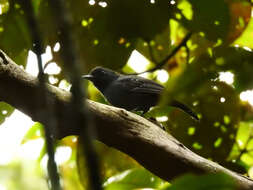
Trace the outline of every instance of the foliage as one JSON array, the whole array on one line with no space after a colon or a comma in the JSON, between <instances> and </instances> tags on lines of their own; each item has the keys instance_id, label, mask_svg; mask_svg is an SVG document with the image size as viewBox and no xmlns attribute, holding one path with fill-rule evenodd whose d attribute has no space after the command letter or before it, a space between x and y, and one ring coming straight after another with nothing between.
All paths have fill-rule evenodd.
<instances>
[{"instance_id":1,"label":"foliage","mask_svg":"<svg viewBox=\"0 0 253 190\"><path fill-rule=\"evenodd\" d=\"M187 185L187 189L192 190L214 189L219 190L232 190L236 189L234 182L227 176L223 174L208 174L210 175L200 176L202 177L190 175L186 175L175 180L173 184L168 190L183 190ZM201 180L201 184L200 182Z\"/></svg>"},{"instance_id":2,"label":"foliage","mask_svg":"<svg viewBox=\"0 0 253 190\"><path fill-rule=\"evenodd\" d=\"M253 45L252 35L253 29L253 20L251 16L252 3L247 0L147 0L103 0L78 0L74 1L65 1L73 17L73 27L79 47L79 53L83 61L82 72L86 73L92 68L98 65L114 69L120 72L132 73L139 67L146 69L154 67L171 54L189 32L193 34L190 38L164 66L157 71L144 75L165 85L167 90L161 100L160 107L150 111L147 115L163 119L163 124L169 132L185 145L197 153L222 164L231 169L246 173L253 167L252 148L252 142L253 109L249 102L240 100L243 92L253 89L253 54L251 49ZM126 189L143 188L166 189L168 184L142 169L138 169L139 165L129 157L100 143L96 143L102 165L101 174L104 180L106 189ZM19 65L26 66L28 51L33 49L29 32L25 19L25 13L18 1L0 0L0 47ZM45 47L50 46L53 57L48 63L48 67L54 61L60 66L63 72L49 75L55 78L54 86L59 86L64 79L64 69L60 55L61 50L55 49L60 31L56 26L47 0L32 1L39 22L40 28ZM181 183L198 188L196 180L206 181L206 189L213 184L220 186L225 185L213 176L199 177L188 176L178 179L169 189L180 189ZM201 120L197 123L179 110L168 108L168 103L173 97L187 104L197 113ZM0 124L12 113L13 109L8 104L0 102ZM89 83L88 88L89 98L100 102L107 103L95 88ZM36 123L24 138L24 144L30 139L38 138L36 131L41 131L40 126ZM131 55L135 49L147 59L145 63L136 60L130 65ZM78 162L81 179L81 183L86 184L85 164ZM70 162L65 164L61 172L71 178L71 172L77 170L67 166ZM62 141L72 148L72 154L78 151L76 143L71 140ZM232 82L225 82L220 78L223 73L232 75ZM170 77L166 82L159 79L162 70ZM79 155L71 157L72 161L83 157ZM68 189L75 189L73 183L69 183ZM46 153L42 151L41 158ZM227 182L226 176L222 179ZM164 188L161 184L166 184Z\"/></svg>"},{"instance_id":3,"label":"foliage","mask_svg":"<svg viewBox=\"0 0 253 190\"><path fill-rule=\"evenodd\" d=\"M106 190L113 190L120 189L120 190L148 188L153 189L163 189L170 185L168 183L164 183L163 180L160 179L149 172L141 168L135 169L127 170L117 175L111 177L105 181L104 186Z\"/></svg>"},{"instance_id":4,"label":"foliage","mask_svg":"<svg viewBox=\"0 0 253 190\"><path fill-rule=\"evenodd\" d=\"M14 108L9 105L8 104L4 102L0 102L0 124L2 124L8 116L12 115L11 114L14 110Z\"/></svg>"}]
</instances>

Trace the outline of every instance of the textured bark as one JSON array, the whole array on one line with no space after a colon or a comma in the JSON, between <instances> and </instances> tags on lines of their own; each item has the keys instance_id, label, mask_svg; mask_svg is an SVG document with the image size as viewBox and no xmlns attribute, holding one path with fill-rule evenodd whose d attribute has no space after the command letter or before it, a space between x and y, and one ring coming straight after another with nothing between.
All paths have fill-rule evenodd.
<instances>
[{"instance_id":1,"label":"textured bark","mask_svg":"<svg viewBox=\"0 0 253 190\"><path fill-rule=\"evenodd\" d=\"M221 166L194 153L173 137L151 122L135 114L125 110L87 100L85 104L90 112L93 119L94 128L96 129L96 139L129 155L141 164L147 169L163 179L168 180L189 172L197 174L210 173L216 173L220 172L228 174L236 181L238 189L245 190L253 189L253 181ZM34 120L43 123L45 121L40 113L43 106L40 102L40 95L38 92L38 80L34 77L30 75L12 61L0 50L0 100L6 102L30 116ZM58 88L48 85L48 91L52 105L55 111L55 115L58 121L57 128L57 139L70 135L79 135L82 127L77 124L71 116L72 111L70 105L71 94Z\"/></svg>"}]
</instances>

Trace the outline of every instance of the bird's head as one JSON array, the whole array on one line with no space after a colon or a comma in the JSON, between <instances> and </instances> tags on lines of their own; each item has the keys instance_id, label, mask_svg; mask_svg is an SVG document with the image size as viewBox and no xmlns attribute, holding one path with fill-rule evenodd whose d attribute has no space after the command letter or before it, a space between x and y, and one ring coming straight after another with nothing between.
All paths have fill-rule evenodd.
<instances>
[{"instance_id":1,"label":"bird's head","mask_svg":"<svg viewBox=\"0 0 253 190\"><path fill-rule=\"evenodd\" d=\"M94 67L96 68L92 69L88 75L83 75L82 78L85 79L92 81L95 86L101 91L102 91L108 87L111 83L119 77L119 74L118 74L111 70L106 68L100 67Z\"/></svg>"}]
</instances>

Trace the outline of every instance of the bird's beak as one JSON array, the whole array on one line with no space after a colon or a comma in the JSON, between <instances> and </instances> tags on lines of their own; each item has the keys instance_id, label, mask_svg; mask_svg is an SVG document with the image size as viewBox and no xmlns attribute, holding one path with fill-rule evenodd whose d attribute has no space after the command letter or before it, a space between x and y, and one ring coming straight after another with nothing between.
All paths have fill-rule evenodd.
<instances>
[{"instance_id":1,"label":"bird's beak","mask_svg":"<svg viewBox=\"0 0 253 190\"><path fill-rule=\"evenodd\" d=\"M91 81L95 78L94 77L93 75L84 75L83 74L82 79L86 79Z\"/></svg>"}]
</instances>

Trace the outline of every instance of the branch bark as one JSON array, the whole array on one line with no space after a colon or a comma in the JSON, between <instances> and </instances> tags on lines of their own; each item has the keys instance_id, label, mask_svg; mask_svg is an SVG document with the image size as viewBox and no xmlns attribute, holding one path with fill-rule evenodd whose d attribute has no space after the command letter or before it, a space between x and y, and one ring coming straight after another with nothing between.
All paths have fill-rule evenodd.
<instances>
[{"instance_id":1,"label":"branch bark","mask_svg":"<svg viewBox=\"0 0 253 190\"><path fill-rule=\"evenodd\" d=\"M96 130L96 139L129 155L141 164L147 169L163 179L169 180L186 173L193 173L197 174L210 173L225 173L233 178L237 185L237 189L244 190L248 190L253 189L253 181L248 178L227 169L194 153L173 137L148 120L125 110L87 100L86 104L93 118L94 126ZM44 123L46 119L41 116L40 111L43 105L40 104L39 84L37 79L27 73L10 59L5 53L0 50L0 100L8 103L28 115L34 120ZM57 138L60 139L69 135L80 135L82 125L78 125L71 117L72 110L69 105L71 96L70 93L53 86L47 85L56 115L58 121L57 132Z\"/></svg>"}]
</instances>

